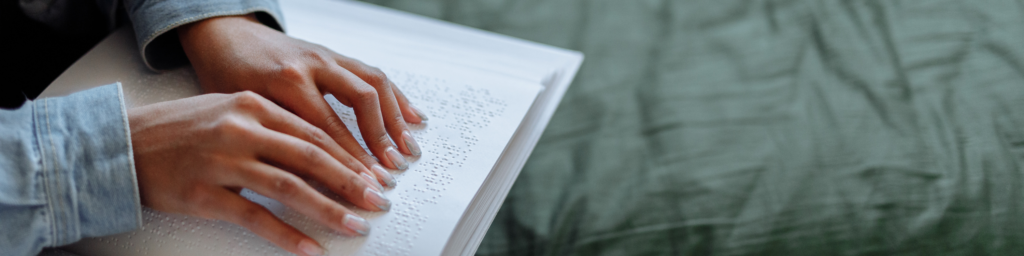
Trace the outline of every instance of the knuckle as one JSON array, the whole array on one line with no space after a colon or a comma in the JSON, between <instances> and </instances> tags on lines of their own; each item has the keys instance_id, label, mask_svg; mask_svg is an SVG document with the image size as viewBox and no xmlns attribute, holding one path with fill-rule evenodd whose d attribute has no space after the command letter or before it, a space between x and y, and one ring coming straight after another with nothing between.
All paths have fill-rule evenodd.
<instances>
[{"instance_id":1,"label":"knuckle","mask_svg":"<svg viewBox=\"0 0 1024 256\"><path fill-rule=\"evenodd\" d=\"M240 109L252 111L259 111L266 110L267 106L265 100L259 95L251 91L244 91L235 93L234 102L236 107Z\"/></svg>"},{"instance_id":2,"label":"knuckle","mask_svg":"<svg viewBox=\"0 0 1024 256\"><path fill-rule=\"evenodd\" d=\"M238 216L236 216L240 222L239 224L246 227L252 227L259 226L262 224L260 222L264 213L264 209L260 206L253 204L246 204L243 208L238 211Z\"/></svg>"},{"instance_id":3,"label":"knuckle","mask_svg":"<svg viewBox=\"0 0 1024 256\"><path fill-rule=\"evenodd\" d=\"M301 152L302 156L305 160L310 166L319 166L323 163L324 153L320 148L316 146L311 144L303 145L300 152Z\"/></svg>"},{"instance_id":4,"label":"knuckle","mask_svg":"<svg viewBox=\"0 0 1024 256\"><path fill-rule=\"evenodd\" d=\"M380 145L386 145L390 146L391 145L391 141L387 133L386 133L382 131L380 135L376 136L375 142L379 143L377 144Z\"/></svg>"},{"instance_id":5,"label":"knuckle","mask_svg":"<svg viewBox=\"0 0 1024 256\"><path fill-rule=\"evenodd\" d=\"M340 119L335 116L328 116L325 121L324 123L327 130L334 132L339 132L343 133L348 131L346 125Z\"/></svg>"},{"instance_id":6,"label":"knuckle","mask_svg":"<svg viewBox=\"0 0 1024 256\"><path fill-rule=\"evenodd\" d=\"M248 101L252 101L257 100L261 97L259 95L251 91L243 91L235 93L237 99Z\"/></svg>"},{"instance_id":7,"label":"knuckle","mask_svg":"<svg viewBox=\"0 0 1024 256\"><path fill-rule=\"evenodd\" d=\"M328 67L333 61L329 54L327 54L323 49L322 45L321 47L314 47L311 49L302 52L303 57L316 67Z\"/></svg>"},{"instance_id":8,"label":"knuckle","mask_svg":"<svg viewBox=\"0 0 1024 256\"><path fill-rule=\"evenodd\" d=\"M363 188L366 186L372 186L372 184L370 184L365 180L358 175L354 175L349 178L349 182L342 187L342 191L346 191L349 189L356 189Z\"/></svg>"},{"instance_id":9,"label":"knuckle","mask_svg":"<svg viewBox=\"0 0 1024 256\"><path fill-rule=\"evenodd\" d=\"M388 84L388 78L385 73L378 68L374 67L367 67L367 71L363 78L364 81L373 86L379 89L387 88Z\"/></svg>"},{"instance_id":10,"label":"knuckle","mask_svg":"<svg viewBox=\"0 0 1024 256\"><path fill-rule=\"evenodd\" d=\"M299 52L299 56L302 61L305 62L308 67L315 68L323 68L330 67L332 62L334 62L334 58L331 57L330 50L322 45L310 43L307 47L303 47Z\"/></svg>"},{"instance_id":11,"label":"knuckle","mask_svg":"<svg viewBox=\"0 0 1024 256\"><path fill-rule=\"evenodd\" d=\"M244 135L250 133L248 126L245 121L240 118L236 117L225 117L219 122L215 126L213 130L215 138L237 138L233 136Z\"/></svg>"},{"instance_id":12,"label":"knuckle","mask_svg":"<svg viewBox=\"0 0 1024 256\"><path fill-rule=\"evenodd\" d=\"M285 62L287 63L282 63L277 66L274 73L276 73L276 77L282 80L286 83L293 84L298 84L305 83L306 79L306 69L305 65L297 62Z\"/></svg>"},{"instance_id":13,"label":"knuckle","mask_svg":"<svg viewBox=\"0 0 1024 256\"><path fill-rule=\"evenodd\" d=\"M304 182L298 178L294 176L288 175L281 175L273 179L273 189L281 196L283 200L287 200L292 199L296 197L301 193Z\"/></svg>"},{"instance_id":14,"label":"knuckle","mask_svg":"<svg viewBox=\"0 0 1024 256\"><path fill-rule=\"evenodd\" d=\"M406 129L406 125L404 117L400 110L397 114L392 117L391 116L390 124L394 124L399 125L400 129L404 130ZM386 122L389 120L385 120Z\"/></svg>"},{"instance_id":15,"label":"knuckle","mask_svg":"<svg viewBox=\"0 0 1024 256\"><path fill-rule=\"evenodd\" d=\"M320 129L314 126L308 125L306 129L306 134L315 145L328 145L333 140L327 133Z\"/></svg>"},{"instance_id":16,"label":"knuckle","mask_svg":"<svg viewBox=\"0 0 1024 256\"><path fill-rule=\"evenodd\" d=\"M368 88L363 88L365 89L358 89L355 93L358 100L365 103L368 102L376 102L378 98L378 94L376 90Z\"/></svg>"},{"instance_id":17,"label":"knuckle","mask_svg":"<svg viewBox=\"0 0 1024 256\"><path fill-rule=\"evenodd\" d=\"M328 52L333 51L328 48L320 44L314 43L309 43L309 45L313 48L323 52Z\"/></svg>"}]
</instances>

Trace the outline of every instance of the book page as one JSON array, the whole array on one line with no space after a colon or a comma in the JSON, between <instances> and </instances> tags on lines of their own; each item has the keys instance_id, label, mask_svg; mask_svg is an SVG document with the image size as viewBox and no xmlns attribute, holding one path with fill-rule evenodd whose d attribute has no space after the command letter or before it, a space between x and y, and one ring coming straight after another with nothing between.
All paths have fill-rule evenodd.
<instances>
[{"instance_id":1,"label":"book page","mask_svg":"<svg viewBox=\"0 0 1024 256\"><path fill-rule=\"evenodd\" d=\"M330 229L274 201L244 189L242 195L265 206L280 218L317 240L325 247L327 255L439 255L460 219L503 151L541 89L541 85L511 80L469 80L458 78L443 78L393 69L385 69L385 73L403 91L413 104L429 115L429 121L410 125L411 133L420 144L423 152L421 157L407 157L411 166L405 171L389 170L398 180L398 186L383 193L393 202L390 212L369 212L342 201L343 205L352 209L371 223L371 234L366 237L348 237ZM146 208L143 213L143 226L136 231L112 236L86 239L69 247L70 251L84 255L289 255L291 254L239 226L227 222L165 213ZM325 97L354 134L359 134L352 111L329 95ZM341 199L324 191L334 199Z\"/></svg>"}]
</instances>

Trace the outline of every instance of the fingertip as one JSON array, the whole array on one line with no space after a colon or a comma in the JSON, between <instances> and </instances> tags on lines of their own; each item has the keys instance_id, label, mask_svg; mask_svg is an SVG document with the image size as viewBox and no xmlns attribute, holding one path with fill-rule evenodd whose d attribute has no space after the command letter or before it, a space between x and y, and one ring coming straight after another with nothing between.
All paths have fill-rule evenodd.
<instances>
[{"instance_id":1,"label":"fingertip","mask_svg":"<svg viewBox=\"0 0 1024 256\"><path fill-rule=\"evenodd\" d=\"M368 222L364 219L358 216L351 214L347 214L343 219L342 224L351 231L358 235L363 236L367 236L370 231L370 226Z\"/></svg>"},{"instance_id":2,"label":"fingertip","mask_svg":"<svg viewBox=\"0 0 1024 256\"><path fill-rule=\"evenodd\" d=\"M370 169L386 187L391 188L395 188L397 185L397 180L379 164L374 164Z\"/></svg>"},{"instance_id":3,"label":"fingertip","mask_svg":"<svg viewBox=\"0 0 1024 256\"><path fill-rule=\"evenodd\" d=\"M373 176L374 175L367 172L362 172L364 173L360 173L360 175L368 184L367 188L379 190L377 191L383 191L383 188L377 178Z\"/></svg>"},{"instance_id":4,"label":"fingertip","mask_svg":"<svg viewBox=\"0 0 1024 256\"><path fill-rule=\"evenodd\" d=\"M421 156L422 153L420 148L418 144L411 134L408 130L402 132L402 140L404 143L406 147L410 152L411 155L416 156Z\"/></svg>"},{"instance_id":5,"label":"fingertip","mask_svg":"<svg viewBox=\"0 0 1024 256\"><path fill-rule=\"evenodd\" d=\"M406 105L408 106L402 106L401 110L403 118L406 123L415 124L421 124L429 119L426 114L422 113L424 112L415 107Z\"/></svg>"},{"instance_id":6,"label":"fingertip","mask_svg":"<svg viewBox=\"0 0 1024 256\"><path fill-rule=\"evenodd\" d=\"M299 242L297 247L301 252L307 256L317 256L324 255L324 249L316 242L311 239L303 239Z\"/></svg>"},{"instance_id":7,"label":"fingertip","mask_svg":"<svg viewBox=\"0 0 1024 256\"><path fill-rule=\"evenodd\" d=\"M420 123L429 120L428 116L425 114L419 109L415 107L411 106L410 105L410 110L411 108L416 117L418 117L420 122L416 122L416 123Z\"/></svg>"},{"instance_id":8,"label":"fingertip","mask_svg":"<svg viewBox=\"0 0 1024 256\"><path fill-rule=\"evenodd\" d=\"M408 168L408 164L404 157L393 147L388 147L385 151L386 156L391 162L396 169L400 170L404 170Z\"/></svg>"},{"instance_id":9,"label":"fingertip","mask_svg":"<svg viewBox=\"0 0 1024 256\"><path fill-rule=\"evenodd\" d=\"M391 201L384 196L381 192L368 187L364 191L364 200L374 206L377 207L379 211L389 211L391 206Z\"/></svg>"}]
</instances>

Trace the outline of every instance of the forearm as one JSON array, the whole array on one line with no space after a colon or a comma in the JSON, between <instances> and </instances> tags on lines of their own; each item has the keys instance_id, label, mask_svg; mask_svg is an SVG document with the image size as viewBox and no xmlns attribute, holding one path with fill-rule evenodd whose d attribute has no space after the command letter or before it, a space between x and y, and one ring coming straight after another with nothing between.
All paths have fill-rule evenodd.
<instances>
[{"instance_id":1,"label":"forearm","mask_svg":"<svg viewBox=\"0 0 1024 256\"><path fill-rule=\"evenodd\" d=\"M19 110L0 110L0 216L0 248L4 248L4 254L17 255L31 255L46 247L65 245L85 237L105 235L127 231L138 227L141 223L139 203L127 123L119 86L109 85L63 97L42 99L25 104Z\"/></svg>"}]
</instances>

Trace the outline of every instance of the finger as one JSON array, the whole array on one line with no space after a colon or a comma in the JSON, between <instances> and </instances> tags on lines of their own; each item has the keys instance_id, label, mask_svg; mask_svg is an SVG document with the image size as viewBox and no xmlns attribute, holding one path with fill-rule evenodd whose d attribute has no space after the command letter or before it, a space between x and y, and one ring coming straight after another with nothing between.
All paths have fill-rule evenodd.
<instances>
[{"instance_id":1,"label":"finger","mask_svg":"<svg viewBox=\"0 0 1024 256\"><path fill-rule=\"evenodd\" d=\"M381 194L382 190L376 178L357 174L341 165L321 149L305 141L268 129L255 131L255 145L250 145L258 149L257 156L300 175L310 177L321 182L334 192L361 208L374 211L386 211L390 209L390 201ZM251 167L254 173L235 178L250 185L240 184L231 184L250 188L287 204L307 215L326 222L343 216L337 214L350 212L316 191L296 176L269 166L260 164Z\"/></svg>"},{"instance_id":2,"label":"finger","mask_svg":"<svg viewBox=\"0 0 1024 256\"><path fill-rule=\"evenodd\" d=\"M428 120L428 117L419 109L413 106L409 100L399 88L392 83L391 87L394 94L402 110L403 116L407 122L412 123L421 123Z\"/></svg>"},{"instance_id":3,"label":"finger","mask_svg":"<svg viewBox=\"0 0 1024 256\"><path fill-rule=\"evenodd\" d=\"M301 92L298 97L281 97L281 103L286 106L300 117L325 132L347 152L362 163L363 168L359 168L352 166L348 166L354 170L363 170L374 165L379 164L377 160L366 151L359 143L348 128L323 97L324 97L319 91L311 90Z\"/></svg>"},{"instance_id":4,"label":"finger","mask_svg":"<svg viewBox=\"0 0 1024 256\"><path fill-rule=\"evenodd\" d=\"M380 93L384 87L389 87L388 93L391 94L389 98L394 100L399 110L398 113L406 121L410 123L420 123L426 119L422 112L412 106L408 100L397 86L382 72L377 68L371 67L360 61L335 53L334 56L338 65L350 71L371 85L377 88Z\"/></svg>"},{"instance_id":5,"label":"finger","mask_svg":"<svg viewBox=\"0 0 1024 256\"><path fill-rule=\"evenodd\" d=\"M408 167L407 162L392 142L383 122L382 111L377 90L352 73L340 67L334 66L317 73L317 84L332 94L341 101L345 102L352 107L357 118L359 129L370 151L390 167L403 170ZM402 132L399 133L395 141L402 141Z\"/></svg>"},{"instance_id":6,"label":"finger","mask_svg":"<svg viewBox=\"0 0 1024 256\"><path fill-rule=\"evenodd\" d=\"M208 197L208 205L202 206L210 210L215 218L231 222L241 226L264 238L285 250L300 255L312 256L325 254L323 248L314 240L276 217L267 209L225 189L214 189Z\"/></svg>"},{"instance_id":7,"label":"finger","mask_svg":"<svg viewBox=\"0 0 1024 256\"><path fill-rule=\"evenodd\" d=\"M353 212L328 198L314 189L301 179L292 174L262 163L254 162L243 166L245 172L235 172L242 175L231 176L225 185L232 186L240 186L248 188L259 194L272 198L308 217L340 232L350 235L366 235L369 231L369 227L364 220Z\"/></svg>"},{"instance_id":8,"label":"finger","mask_svg":"<svg viewBox=\"0 0 1024 256\"><path fill-rule=\"evenodd\" d=\"M259 122L265 127L297 138L313 144L325 151L344 165L344 166L357 173L363 173L374 174L362 163L339 145L334 139L321 129L307 122L301 118L279 107L268 100L259 97L258 105L259 111L252 111ZM360 146L359 152L366 153Z\"/></svg>"},{"instance_id":9,"label":"finger","mask_svg":"<svg viewBox=\"0 0 1024 256\"><path fill-rule=\"evenodd\" d=\"M420 156L420 152L418 146L415 141L408 132L408 128L405 121L400 107L393 92L392 83L383 72L376 68L365 65L357 65L345 68L371 86L376 90L383 120L386 131L397 144L399 152L409 155Z\"/></svg>"},{"instance_id":10,"label":"finger","mask_svg":"<svg viewBox=\"0 0 1024 256\"><path fill-rule=\"evenodd\" d=\"M270 129L287 134L311 143L323 149L351 170L374 183L379 191L383 191L382 185L391 188L396 187L397 181L392 175L382 168L379 164L373 163L369 170L365 165L342 148L335 140L322 130L308 123L297 116L280 108L276 108L275 113L268 113L260 119L263 125ZM359 152L366 153L360 145Z\"/></svg>"}]
</instances>

